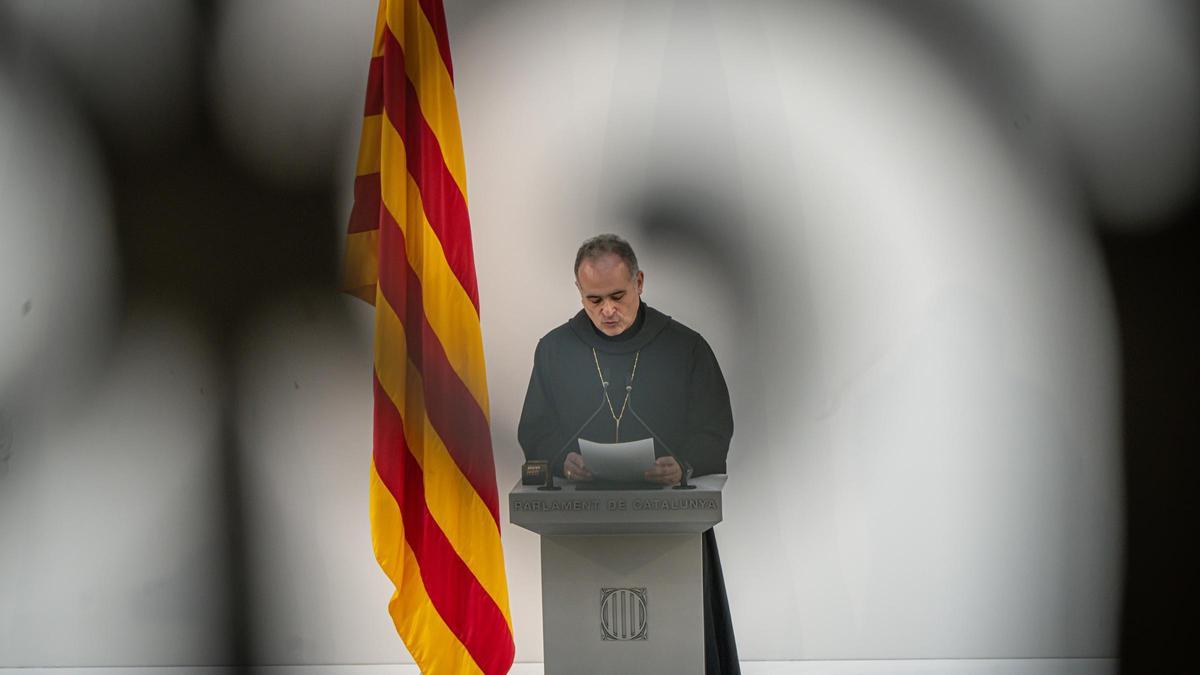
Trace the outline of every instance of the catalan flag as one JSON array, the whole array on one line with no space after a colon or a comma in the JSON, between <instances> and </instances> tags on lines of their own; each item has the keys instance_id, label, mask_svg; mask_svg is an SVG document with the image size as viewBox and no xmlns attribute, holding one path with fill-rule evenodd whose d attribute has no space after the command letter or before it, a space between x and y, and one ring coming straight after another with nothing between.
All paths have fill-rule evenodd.
<instances>
[{"instance_id":1,"label":"catalan flag","mask_svg":"<svg viewBox=\"0 0 1200 675\"><path fill-rule=\"evenodd\" d=\"M441 0L381 0L375 31L355 183L355 199L348 229L344 289L374 305L376 318L374 362L374 442L370 483L370 513L375 557L396 588L388 610L401 637L423 673L505 673L512 667L514 648L500 535L498 495L489 429L489 410L463 157L448 38Z\"/></svg>"}]
</instances>

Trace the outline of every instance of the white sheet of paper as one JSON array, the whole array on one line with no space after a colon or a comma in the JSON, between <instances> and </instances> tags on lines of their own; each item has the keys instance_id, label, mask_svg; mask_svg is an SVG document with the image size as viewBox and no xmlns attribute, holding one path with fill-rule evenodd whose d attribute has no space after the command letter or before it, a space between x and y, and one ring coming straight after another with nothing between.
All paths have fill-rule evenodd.
<instances>
[{"instance_id":1,"label":"white sheet of paper","mask_svg":"<svg viewBox=\"0 0 1200 675\"><path fill-rule=\"evenodd\" d=\"M655 460L654 442L651 438L634 441L618 443L599 443L580 438L578 442L585 466L590 470L594 478L601 480L622 481L645 481L645 472L654 466Z\"/></svg>"}]
</instances>

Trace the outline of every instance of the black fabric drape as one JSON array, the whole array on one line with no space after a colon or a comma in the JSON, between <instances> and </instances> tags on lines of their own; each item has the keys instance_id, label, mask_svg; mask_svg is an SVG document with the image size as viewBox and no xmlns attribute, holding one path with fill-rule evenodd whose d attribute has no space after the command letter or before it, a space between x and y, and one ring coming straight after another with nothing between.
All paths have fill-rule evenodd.
<instances>
[{"instance_id":1,"label":"black fabric drape","mask_svg":"<svg viewBox=\"0 0 1200 675\"><path fill-rule=\"evenodd\" d=\"M734 633L718 550L713 529L703 532L703 565L705 645L705 675L740 675L740 666Z\"/></svg>"}]
</instances>

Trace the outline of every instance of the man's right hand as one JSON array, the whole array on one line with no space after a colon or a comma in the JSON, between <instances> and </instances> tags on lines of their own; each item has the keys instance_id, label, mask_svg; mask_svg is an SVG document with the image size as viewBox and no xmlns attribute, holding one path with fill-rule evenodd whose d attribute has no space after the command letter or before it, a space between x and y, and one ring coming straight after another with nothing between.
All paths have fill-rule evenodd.
<instances>
[{"instance_id":1,"label":"man's right hand","mask_svg":"<svg viewBox=\"0 0 1200 675\"><path fill-rule=\"evenodd\" d=\"M563 466L563 473L564 477L570 480L581 481L590 481L594 478L591 473L584 464L583 458L578 452L571 452L566 455Z\"/></svg>"}]
</instances>

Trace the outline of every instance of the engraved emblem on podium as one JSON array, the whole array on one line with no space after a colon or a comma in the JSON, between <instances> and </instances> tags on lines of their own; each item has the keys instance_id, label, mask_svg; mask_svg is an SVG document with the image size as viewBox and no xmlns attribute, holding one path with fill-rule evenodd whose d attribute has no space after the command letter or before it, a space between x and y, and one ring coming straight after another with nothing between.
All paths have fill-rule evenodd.
<instances>
[{"instance_id":1,"label":"engraved emblem on podium","mask_svg":"<svg viewBox=\"0 0 1200 675\"><path fill-rule=\"evenodd\" d=\"M647 593L644 587L636 588L602 588L600 605L602 637L602 641L622 641L647 640Z\"/></svg>"}]
</instances>

